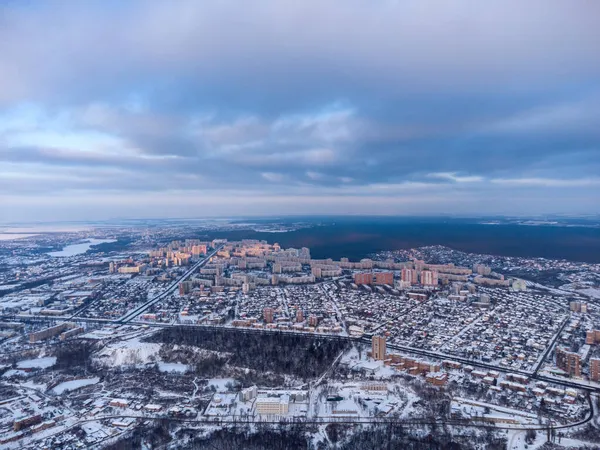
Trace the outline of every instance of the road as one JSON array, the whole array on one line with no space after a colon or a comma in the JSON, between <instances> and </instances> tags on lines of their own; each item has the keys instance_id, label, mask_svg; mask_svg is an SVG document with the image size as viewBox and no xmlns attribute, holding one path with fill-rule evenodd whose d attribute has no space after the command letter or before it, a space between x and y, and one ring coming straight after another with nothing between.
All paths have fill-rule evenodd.
<instances>
[{"instance_id":1,"label":"road","mask_svg":"<svg viewBox=\"0 0 600 450\"><path fill-rule=\"evenodd\" d=\"M523 375L533 379L549 382L558 385L584 390L590 392L600 393L600 388L587 383L574 380L560 379L524 371L509 369L499 366L443 353L392 344L387 344L387 348L405 353L431 358L454 361L473 366L506 373L514 373ZM154 328L166 328L174 326L181 327L230 331L247 334L254 333L275 333L286 334L323 339L346 341L353 343L359 341L367 345L371 345L371 335L365 335L360 338L339 335L298 332L290 330L274 330L210 325L192 324L150 323L129 321L131 325L142 325ZM0 320L19 321L46 321L53 322L69 319L65 317L44 317L24 315L1 315ZM116 320L76 318L74 321L104 324L125 324Z\"/></svg>"},{"instance_id":2,"label":"road","mask_svg":"<svg viewBox=\"0 0 600 450\"><path fill-rule=\"evenodd\" d=\"M533 374L537 375L539 370L546 360L551 351L554 347L557 340L562 333L565 327L570 321L570 316L563 321L563 323L560 328L550 343L547 347L546 351L544 352L543 356L537 364Z\"/></svg>"},{"instance_id":3,"label":"road","mask_svg":"<svg viewBox=\"0 0 600 450\"><path fill-rule=\"evenodd\" d=\"M438 352L393 344L386 344L386 347L393 350L397 350L405 353L409 353L427 357L445 360L450 360L477 367L485 368L489 370L495 370L504 373L515 373L530 377L534 374L531 372L507 368L474 360L457 356L456 355L446 354ZM371 344L371 337L367 337L363 336L362 341Z\"/></svg>"},{"instance_id":4,"label":"road","mask_svg":"<svg viewBox=\"0 0 600 450\"><path fill-rule=\"evenodd\" d=\"M178 285L185 280L196 271L203 266L207 264L211 257L213 256L221 249L222 245L216 248L210 253L206 255L203 259L194 265L175 281L164 291L162 293L151 299L142 305L127 313L115 322L122 324L130 322L146 310L151 306L157 303L178 289Z\"/></svg>"},{"instance_id":5,"label":"road","mask_svg":"<svg viewBox=\"0 0 600 450\"><path fill-rule=\"evenodd\" d=\"M545 431L549 425L509 425L494 423L483 418L469 419L454 419L438 421L433 421L429 418L397 419L392 418L328 417L310 419L274 420L270 418L261 419L248 416L246 421L239 418L224 418L220 417L199 419L170 417L163 414L159 415L142 414L136 415L126 414L120 415L111 414L88 418L83 418L65 428L62 427L54 433L45 435L28 441L27 445L47 439L55 435L65 433L88 422L128 418L148 420L167 420L173 422L185 423L197 425L230 426L261 423L280 426L282 423L314 425L323 425L334 423L351 425L370 424L395 425L404 427L441 426L448 426L478 428L487 428L492 427L498 430L514 430L523 431L528 430ZM593 409L590 415L580 421L570 424L553 426L554 430L566 429L583 425L593 419Z\"/></svg>"},{"instance_id":6,"label":"road","mask_svg":"<svg viewBox=\"0 0 600 450\"><path fill-rule=\"evenodd\" d=\"M302 336L310 336L317 339L346 340L352 343L361 342L370 346L372 335L365 335L360 338L348 336L321 334L310 334L303 332L245 328L234 328L225 326L203 325L195 324L149 323L133 320L139 315L153 305L164 299L178 288L178 284L186 279L209 261L211 257L215 255L222 246L219 246L200 261L194 265L168 287L165 291L116 320L109 319L87 318L64 316L35 316L23 314L0 315L0 320L33 322L40 321L55 322L71 320L78 322L125 325L129 324L160 328L175 326L184 327L221 330L234 330L239 333L284 333ZM563 386L582 389L588 392L600 393L600 388L587 383L574 380L560 379L539 374L539 369L551 351L557 339L570 319L566 319L554 337L534 371L527 371L512 369L440 352L387 343L387 347L392 350L424 357L445 360L449 360L504 373L514 373L526 376L530 378L548 382Z\"/></svg>"}]
</instances>

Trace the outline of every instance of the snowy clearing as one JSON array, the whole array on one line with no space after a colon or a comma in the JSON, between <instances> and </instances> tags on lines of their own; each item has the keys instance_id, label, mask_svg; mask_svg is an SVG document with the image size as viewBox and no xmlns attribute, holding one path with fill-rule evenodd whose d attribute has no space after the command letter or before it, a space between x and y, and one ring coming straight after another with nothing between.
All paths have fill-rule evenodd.
<instances>
[{"instance_id":1,"label":"snowy clearing","mask_svg":"<svg viewBox=\"0 0 600 450\"><path fill-rule=\"evenodd\" d=\"M92 378L74 380L61 383L54 387L51 391L59 395L60 395L66 391L72 391L80 388L98 383L101 380L97 377Z\"/></svg>"},{"instance_id":2,"label":"snowy clearing","mask_svg":"<svg viewBox=\"0 0 600 450\"><path fill-rule=\"evenodd\" d=\"M26 360L21 361L17 363L17 367L20 369L43 368L47 368L53 366L56 362L57 357L45 357L41 358L38 358Z\"/></svg>"}]
</instances>

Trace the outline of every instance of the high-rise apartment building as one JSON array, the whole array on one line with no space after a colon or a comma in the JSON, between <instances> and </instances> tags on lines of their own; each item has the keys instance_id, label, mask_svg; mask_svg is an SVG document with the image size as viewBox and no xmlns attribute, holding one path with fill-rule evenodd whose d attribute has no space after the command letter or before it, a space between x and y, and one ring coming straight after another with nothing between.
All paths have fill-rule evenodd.
<instances>
[{"instance_id":1,"label":"high-rise apartment building","mask_svg":"<svg viewBox=\"0 0 600 450\"><path fill-rule=\"evenodd\" d=\"M586 333L586 344L592 345L600 343L600 330L588 330Z\"/></svg>"},{"instance_id":2,"label":"high-rise apartment building","mask_svg":"<svg viewBox=\"0 0 600 450\"><path fill-rule=\"evenodd\" d=\"M394 276L393 272L376 272L373 274L374 284L379 285L388 285L393 286L394 282Z\"/></svg>"},{"instance_id":3,"label":"high-rise apartment building","mask_svg":"<svg viewBox=\"0 0 600 450\"><path fill-rule=\"evenodd\" d=\"M418 282L418 275L416 270L407 268L403 268L401 271L401 280L406 283L413 284L417 284Z\"/></svg>"},{"instance_id":4,"label":"high-rise apartment building","mask_svg":"<svg viewBox=\"0 0 600 450\"><path fill-rule=\"evenodd\" d=\"M193 256L197 256L206 254L207 252L207 246L205 245L193 245L191 251Z\"/></svg>"},{"instance_id":5,"label":"high-rise apartment building","mask_svg":"<svg viewBox=\"0 0 600 450\"><path fill-rule=\"evenodd\" d=\"M357 285L369 285L373 284L373 274L369 272L364 272L366 273L358 273L354 275L354 283Z\"/></svg>"},{"instance_id":6,"label":"high-rise apartment building","mask_svg":"<svg viewBox=\"0 0 600 450\"><path fill-rule=\"evenodd\" d=\"M384 360L386 355L386 338L379 336L372 336L372 358L378 360Z\"/></svg>"},{"instance_id":7,"label":"high-rise apartment building","mask_svg":"<svg viewBox=\"0 0 600 450\"><path fill-rule=\"evenodd\" d=\"M263 314L265 323L272 323L274 319L274 309L269 307L263 309Z\"/></svg>"},{"instance_id":8,"label":"high-rise apartment building","mask_svg":"<svg viewBox=\"0 0 600 450\"><path fill-rule=\"evenodd\" d=\"M438 275L436 271L423 270L422 272L421 270L421 284L424 286L437 286L438 282Z\"/></svg>"},{"instance_id":9,"label":"high-rise apartment building","mask_svg":"<svg viewBox=\"0 0 600 450\"><path fill-rule=\"evenodd\" d=\"M187 294L190 292L192 285L192 283L187 281L185 281L179 283L179 294L182 296Z\"/></svg>"},{"instance_id":10,"label":"high-rise apartment building","mask_svg":"<svg viewBox=\"0 0 600 450\"><path fill-rule=\"evenodd\" d=\"M480 275L490 275L491 273L491 269L490 267L483 264L475 264L473 267L473 272L474 272Z\"/></svg>"},{"instance_id":11,"label":"high-rise apartment building","mask_svg":"<svg viewBox=\"0 0 600 450\"><path fill-rule=\"evenodd\" d=\"M587 303L577 301L573 301L571 302L570 303L570 310L573 312L587 313Z\"/></svg>"},{"instance_id":12,"label":"high-rise apartment building","mask_svg":"<svg viewBox=\"0 0 600 450\"><path fill-rule=\"evenodd\" d=\"M29 343L35 343L58 335L70 327L68 323L63 322L57 325L35 332L31 333L29 336Z\"/></svg>"},{"instance_id":13,"label":"high-rise apartment building","mask_svg":"<svg viewBox=\"0 0 600 450\"><path fill-rule=\"evenodd\" d=\"M556 366L570 375L579 377L581 375L581 367L580 358L579 354L567 351L566 349L560 348L557 347L556 352Z\"/></svg>"},{"instance_id":14,"label":"high-rise apartment building","mask_svg":"<svg viewBox=\"0 0 600 450\"><path fill-rule=\"evenodd\" d=\"M598 382L600 382L600 358L591 358L590 361L589 365L590 369L590 380Z\"/></svg>"}]
</instances>

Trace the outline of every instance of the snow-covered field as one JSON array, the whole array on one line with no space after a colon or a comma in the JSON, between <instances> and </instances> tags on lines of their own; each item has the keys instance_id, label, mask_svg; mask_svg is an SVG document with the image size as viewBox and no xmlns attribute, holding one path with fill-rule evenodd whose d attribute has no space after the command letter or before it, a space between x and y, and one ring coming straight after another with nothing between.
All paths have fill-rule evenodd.
<instances>
[{"instance_id":1,"label":"snow-covered field","mask_svg":"<svg viewBox=\"0 0 600 450\"><path fill-rule=\"evenodd\" d=\"M171 372L182 373L186 372L191 369L188 365L179 363L171 363L159 362L158 367L161 372Z\"/></svg>"},{"instance_id":2,"label":"snow-covered field","mask_svg":"<svg viewBox=\"0 0 600 450\"><path fill-rule=\"evenodd\" d=\"M27 372L26 372L22 370L10 369L5 372L2 375L3 378L9 378L15 376L27 376Z\"/></svg>"},{"instance_id":3,"label":"snow-covered field","mask_svg":"<svg viewBox=\"0 0 600 450\"><path fill-rule=\"evenodd\" d=\"M593 283L589 282L584 283L571 283L560 286L560 289L573 292L591 297L593 298L600 299L600 288L593 286Z\"/></svg>"},{"instance_id":4,"label":"snow-covered field","mask_svg":"<svg viewBox=\"0 0 600 450\"><path fill-rule=\"evenodd\" d=\"M231 384L232 385L236 383L234 379L232 378L217 378L213 379L209 379L208 386L214 386L217 392L224 392L228 391L227 384Z\"/></svg>"},{"instance_id":5,"label":"snow-covered field","mask_svg":"<svg viewBox=\"0 0 600 450\"><path fill-rule=\"evenodd\" d=\"M465 417L471 418L474 417L485 417L501 421L514 420L524 425L534 425L538 423L538 415L509 408L503 407L489 403L455 397L450 405L453 412L459 412Z\"/></svg>"},{"instance_id":6,"label":"snow-covered field","mask_svg":"<svg viewBox=\"0 0 600 450\"><path fill-rule=\"evenodd\" d=\"M47 368L53 366L56 362L57 357L41 357L43 358L38 358L26 360L21 361L17 363L17 368L21 369L42 368L40 369Z\"/></svg>"},{"instance_id":7,"label":"snow-covered field","mask_svg":"<svg viewBox=\"0 0 600 450\"><path fill-rule=\"evenodd\" d=\"M70 391L75 390L80 388L98 383L100 379L97 377L92 377L94 378L82 379L74 380L61 383L54 387L51 391L59 395L60 395L66 391Z\"/></svg>"},{"instance_id":8,"label":"snow-covered field","mask_svg":"<svg viewBox=\"0 0 600 450\"><path fill-rule=\"evenodd\" d=\"M38 383L28 380L30 381L23 382L19 385L26 388L38 390L43 392L47 390L47 385L44 383Z\"/></svg>"},{"instance_id":9,"label":"snow-covered field","mask_svg":"<svg viewBox=\"0 0 600 450\"><path fill-rule=\"evenodd\" d=\"M579 293L598 299L600 299L600 288L596 288L590 287L591 288L587 288L579 290L578 291Z\"/></svg>"},{"instance_id":10,"label":"snow-covered field","mask_svg":"<svg viewBox=\"0 0 600 450\"><path fill-rule=\"evenodd\" d=\"M94 359L102 365L107 366L114 366L145 364L151 363L156 361L161 344L141 342L138 338L114 343L108 345L95 355Z\"/></svg>"}]
</instances>

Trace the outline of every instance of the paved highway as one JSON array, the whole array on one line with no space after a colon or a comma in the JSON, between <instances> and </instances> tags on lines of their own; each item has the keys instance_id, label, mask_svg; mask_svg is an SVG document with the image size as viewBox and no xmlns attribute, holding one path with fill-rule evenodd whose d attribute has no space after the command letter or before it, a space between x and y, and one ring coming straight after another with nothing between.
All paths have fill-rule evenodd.
<instances>
[{"instance_id":1,"label":"paved highway","mask_svg":"<svg viewBox=\"0 0 600 450\"><path fill-rule=\"evenodd\" d=\"M391 344L387 344L387 348L405 353L437 359L454 361L473 366L506 373L517 373L533 379L549 382L563 386L581 389L593 392L600 393L600 388L581 381L549 377L535 373L511 369L451 355L437 353L433 351L418 349ZM288 334L319 339L343 340L351 342L361 342L370 346L371 340L369 336L358 338L347 336L323 334L278 330L258 329L196 324L176 324L135 322L131 321L128 323L115 320L84 318L74 318L73 321L103 324L127 324L139 326L141 325L156 328L178 327L226 330L247 334L254 333L271 333ZM13 321L45 321L54 322L70 319L66 317L47 317L23 315L1 315L0 320Z\"/></svg>"},{"instance_id":2,"label":"paved highway","mask_svg":"<svg viewBox=\"0 0 600 450\"><path fill-rule=\"evenodd\" d=\"M222 245L221 245L205 256L205 258L194 265L180 277L175 281L163 292L142 305L127 313L115 322L122 324L128 323L145 311L146 309L155 304L178 289L179 283L184 281L198 269L207 264L211 257L213 256L221 249Z\"/></svg>"},{"instance_id":3,"label":"paved highway","mask_svg":"<svg viewBox=\"0 0 600 450\"><path fill-rule=\"evenodd\" d=\"M534 375L537 375L540 369L553 348L557 340L563 331L565 327L570 321L570 316L563 321L563 323L560 328L548 346L542 357L538 363L537 363L534 371Z\"/></svg>"},{"instance_id":4,"label":"paved highway","mask_svg":"<svg viewBox=\"0 0 600 450\"><path fill-rule=\"evenodd\" d=\"M336 417L325 417L313 419L291 418L280 420L274 420L266 417L262 420L252 417L243 418L237 417L220 418L220 417L198 419L198 418L171 417L164 415L153 415L147 414L133 415L129 414L117 415L108 414L91 418L82 418L75 423L66 428L60 429L53 433L31 439L27 445L41 441L53 436L64 433L87 422L128 418L133 419L170 421L197 425L222 426L243 426L247 424L266 424L280 426L285 423L290 424L320 425L334 423L352 425L366 424L370 425L377 424L392 426L412 427L433 426L454 426L474 428L490 428L506 430L536 430L540 431L547 430L550 425L546 424L538 424L524 425L495 423L484 418L460 419L442 419L438 421L427 418L399 419L392 418ZM594 411L591 407L589 416L579 421L563 425L551 425L554 430L573 428L584 424L592 420L594 416Z\"/></svg>"}]
</instances>

